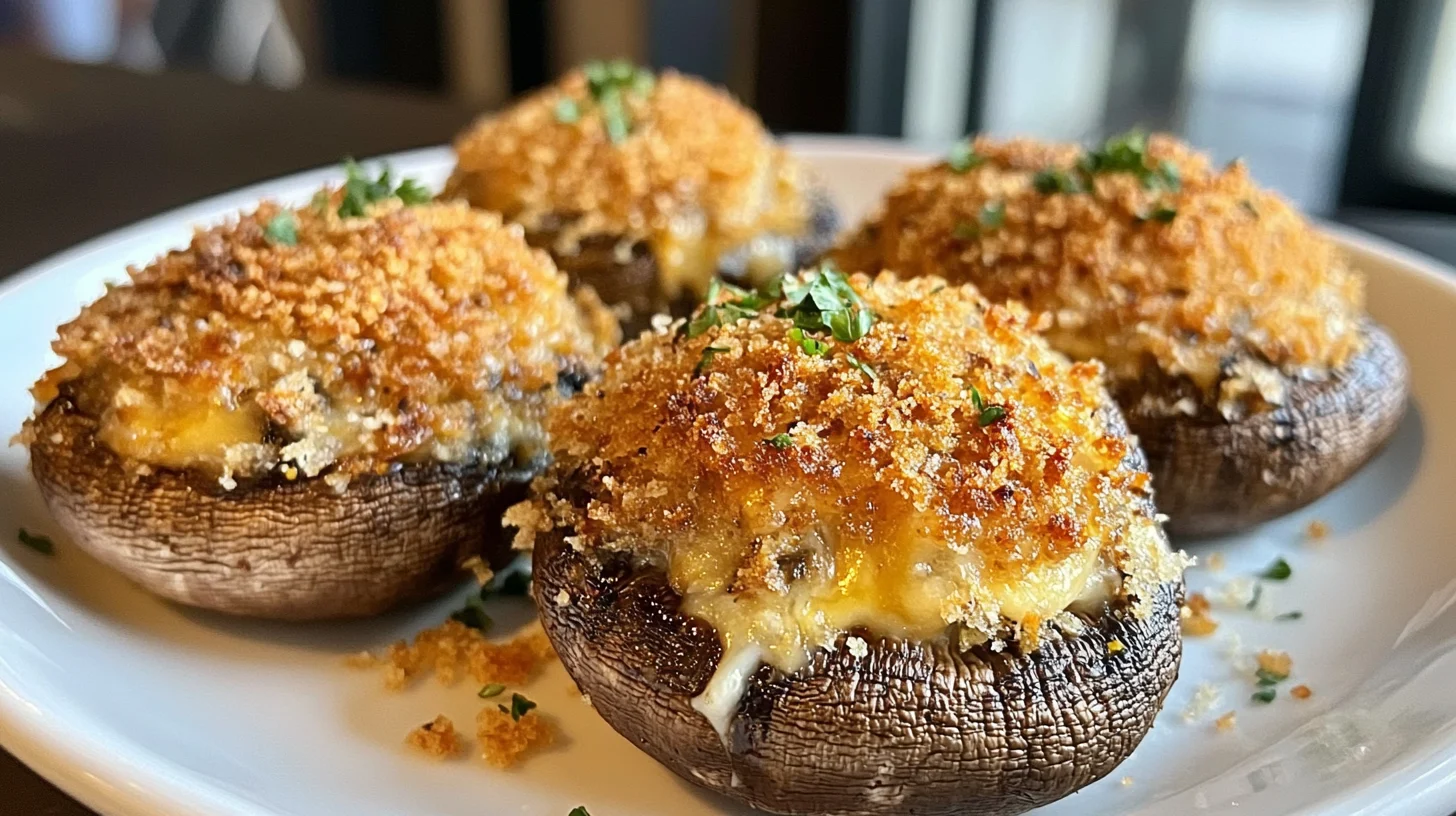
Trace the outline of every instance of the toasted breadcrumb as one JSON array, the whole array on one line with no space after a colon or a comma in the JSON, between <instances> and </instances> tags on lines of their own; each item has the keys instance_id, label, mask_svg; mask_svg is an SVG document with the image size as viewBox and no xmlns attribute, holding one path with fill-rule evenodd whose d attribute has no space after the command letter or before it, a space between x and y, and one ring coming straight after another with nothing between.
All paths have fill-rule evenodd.
<instances>
[{"instance_id":1,"label":"toasted breadcrumb","mask_svg":"<svg viewBox=\"0 0 1456 816\"><path fill-rule=\"evenodd\" d=\"M1048 193L1038 190L1037 174L1052 169L1074 174L1087 153L1074 145L976 138L973 151L983 161L962 173L944 163L913 170L889 193L881 211L843 241L835 256L846 269L892 269L907 276L932 274L977 285L993 301L1015 299L1056 318L1047 338L1074 359L1102 359L1115 386L1143 382L1150 357L1166 375L1190 379L1204 406L1242 395L1278 404L1284 379L1340 367L1360 349L1365 282L1334 244L1282 198L1255 185L1242 161L1214 168L1206 156L1169 136L1155 135L1146 139L1147 166L1173 166L1182 181L1176 190L1146 184L1133 172L1100 172L1091 177L1087 192ZM996 227L966 231L964 225L977 225L989 206L999 211ZM1147 216L1161 206L1174 217L1165 223ZM1187 412L1176 400L1159 408L1169 413Z\"/></svg>"},{"instance_id":2,"label":"toasted breadcrumb","mask_svg":"<svg viewBox=\"0 0 1456 816\"><path fill-rule=\"evenodd\" d=\"M1236 726L1236 711L1229 711L1218 718L1215 722L1215 727L1218 732L1227 732L1233 730Z\"/></svg>"},{"instance_id":3,"label":"toasted breadcrumb","mask_svg":"<svg viewBox=\"0 0 1456 816\"><path fill-rule=\"evenodd\" d=\"M479 555L468 558L461 566L470 571L474 577L478 585L482 587L488 585L495 575L494 571L489 567Z\"/></svg>"},{"instance_id":4,"label":"toasted breadcrumb","mask_svg":"<svg viewBox=\"0 0 1456 816\"><path fill-rule=\"evenodd\" d=\"M1131 776L1125 776L1120 779L1120 785L1123 787L1131 787L1134 783L1134 778Z\"/></svg>"},{"instance_id":5,"label":"toasted breadcrumb","mask_svg":"<svg viewBox=\"0 0 1456 816\"><path fill-rule=\"evenodd\" d=\"M387 647L374 663L383 667L386 688L401 691L419 677L432 673L443 685L452 685L467 675L480 684L496 682L516 686L531 679L554 653L544 633L533 632L503 643L491 642L480 632L452 619L440 626L419 633L412 643L400 641Z\"/></svg>"},{"instance_id":6,"label":"toasted breadcrumb","mask_svg":"<svg viewBox=\"0 0 1456 816\"><path fill-rule=\"evenodd\" d=\"M225 223L195 232L189 245L129 271L129 283L114 286L59 330L53 349L65 362L42 377L32 391L41 407L66 389L83 412L98 419L97 438L128 460L199 470L227 486L275 472L314 478L332 466L333 488L348 476L376 472L404 458L456 462L480 456L493 464L514 455L530 456L545 444L539 424L544 407L560 398L559 379L593 371L616 338L600 304L574 297L549 256L528 246L518 227L457 202L404 207L398 200L372 205L362 217L338 216L339 190L324 190L320 205L290 210L270 201ZM296 225L295 242L270 239L268 226L281 217Z\"/></svg>"},{"instance_id":7,"label":"toasted breadcrumb","mask_svg":"<svg viewBox=\"0 0 1456 816\"><path fill-rule=\"evenodd\" d=\"M1198 684L1188 704L1181 713L1184 722L1189 723L1198 721L1217 705L1221 699L1222 693L1218 687L1208 682Z\"/></svg>"},{"instance_id":8,"label":"toasted breadcrumb","mask_svg":"<svg viewBox=\"0 0 1456 816\"><path fill-rule=\"evenodd\" d=\"M1330 530L1329 526L1325 522L1316 519L1309 522L1305 529L1305 536L1306 540L1312 543L1316 543L1321 542L1328 537Z\"/></svg>"},{"instance_id":9,"label":"toasted breadcrumb","mask_svg":"<svg viewBox=\"0 0 1456 816\"><path fill-rule=\"evenodd\" d=\"M1269 673L1285 677L1289 676L1292 670L1292 659L1286 652L1271 650L1261 650L1256 656L1258 667Z\"/></svg>"},{"instance_id":10,"label":"toasted breadcrumb","mask_svg":"<svg viewBox=\"0 0 1456 816\"><path fill-rule=\"evenodd\" d=\"M447 759L458 755L462 747L459 737L451 720L440 714L431 722L427 723L412 731L406 739L407 744L420 750L434 759Z\"/></svg>"},{"instance_id":11,"label":"toasted breadcrumb","mask_svg":"<svg viewBox=\"0 0 1456 816\"><path fill-rule=\"evenodd\" d=\"M555 740L554 731L549 723L534 711L528 712L516 720L496 707L489 707L481 710L477 717L477 737L480 744L482 758L492 766L503 769L515 766L526 752L548 746Z\"/></svg>"},{"instance_id":12,"label":"toasted breadcrumb","mask_svg":"<svg viewBox=\"0 0 1456 816\"><path fill-rule=\"evenodd\" d=\"M1207 557L1205 564L1210 571L1217 572L1221 572L1225 567L1225 556L1220 552L1215 551Z\"/></svg>"},{"instance_id":13,"label":"toasted breadcrumb","mask_svg":"<svg viewBox=\"0 0 1456 816\"><path fill-rule=\"evenodd\" d=\"M1194 637L1202 637L1212 635L1218 628L1219 624L1210 614L1210 605L1206 597L1200 593L1191 593L1180 613L1183 634Z\"/></svg>"},{"instance_id":14,"label":"toasted breadcrumb","mask_svg":"<svg viewBox=\"0 0 1456 816\"><path fill-rule=\"evenodd\" d=\"M1307 685L1301 684L1291 688L1290 693L1294 698L1303 700L1312 697L1312 691Z\"/></svg>"}]
</instances>

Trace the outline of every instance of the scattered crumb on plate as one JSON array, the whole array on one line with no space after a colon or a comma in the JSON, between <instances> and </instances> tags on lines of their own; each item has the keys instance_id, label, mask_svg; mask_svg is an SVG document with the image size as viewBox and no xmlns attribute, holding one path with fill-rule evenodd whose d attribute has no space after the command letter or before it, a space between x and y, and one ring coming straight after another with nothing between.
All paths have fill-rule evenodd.
<instances>
[{"instance_id":1,"label":"scattered crumb on plate","mask_svg":"<svg viewBox=\"0 0 1456 816\"><path fill-rule=\"evenodd\" d=\"M1191 593L1180 612L1181 626L1184 635L1194 637L1203 637L1211 635L1218 629L1219 623L1210 614L1210 605L1206 597L1200 593Z\"/></svg>"},{"instance_id":2,"label":"scattered crumb on plate","mask_svg":"<svg viewBox=\"0 0 1456 816\"><path fill-rule=\"evenodd\" d=\"M1220 732L1227 732L1233 730L1236 726L1236 711L1229 711L1218 718L1215 722L1216 729Z\"/></svg>"},{"instance_id":3,"label":"scattered crumb on plate","mask_svg":"<svg viewBox=\"0 0 1456 816\"><path fill-rule=\"evenodd\" d=\"M1182 719L1188 723L1196 722L1202 718L1220 702L1222 693L1218 686L1204 681L1196 687L1194 695L1182 712Z\"/></svg>"},{"instance_id":4,"label":"scattered crumb on plate","mask_svg":"<svg viewBox=\"0 0 1456 816\"><path fill-rule=\"evenodd\" d=\"M386 688L400 691L420 676L431 673L444 685L452 685L468 674L476 683L501 683L518 686L531 679L554 654L544 633L535 631L505 642L491 642L481 632L452 619L437 627L420 632L412 643L400 641L387 647L381 655L369 657L369 663L362 654L347 659L350 666L382 666Z\"/></svg>"},{"instance_id":5,"label":"scattered crumb on plate","mask_svg":"<svg viewBox=\"0 0 1456 816\"><path fill-rule=\"evenodd\" d=\"M459 737L451 720L441 715L414 730L407 736L406 743L434 759L447 759L458 755L461 749Z\"/></svg>"},{"instance_id":6,"label":"scattered crumb on plate","mask_svg":"<svg viewBox=\"0 0 1456 816\"><path fill-rule=\"evenodd\" d=\"M1293 687L1290 692L1294 698L1303 700L1312 697L1312 691L1307 685L1301 684Z\"/></svg>"},{"instance_id":7,"label":"scattered crumb on plate","mask_svg":"<svg viewBox=\"0 0 1456 816\"><path fill-rule=\"evenodd\" d=\"M532 750L549 746L554 740L554 733L549 723L538 715L536 711L529 711L516 720L510 714L495 707L489 707L480 711L477 717L477 736L480 742L482 758L489 764L498 768L508 768L517 764L523 755Z\"/></svg>"},{"instance_id":8,"label":"scattered crumb on plate","mask_svg":"<svg viewBox=\"0 0 1456 816\"><path fill-rule=\"evenodd\" d=\"M1327 538L1330 532L1329 524L1317 519L1309 522L1305 529L1305 537L1310 542L1320 542Z\"/></svg>"}]
</instances>

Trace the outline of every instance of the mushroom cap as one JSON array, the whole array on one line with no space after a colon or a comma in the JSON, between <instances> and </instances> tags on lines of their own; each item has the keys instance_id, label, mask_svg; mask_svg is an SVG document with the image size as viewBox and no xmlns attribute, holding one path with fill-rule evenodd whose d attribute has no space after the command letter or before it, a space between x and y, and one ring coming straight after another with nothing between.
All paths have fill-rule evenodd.
<instances>
[{"instance_id":1,"label":"mushroom cap","mask_svg":"<svg viewBox=\"0 0 1456 816\"><path fill-rule=\"evenodd\" d=\"M923 816L1006 816L1050 803L1106 775L1131 753L1149 729L1177 675L1182 652L1178 615L1182 581L1161 585L1148 618L1134 617L1123 604L1110 605L1076 637L1048 638L1030 655L1012 647L996 653L981 645L962 653L945 644L869 638L867 655L854 657L842 637L833 650L818 650L806 667L788 676L765 665L755 671L723 740L690 701L705 689L723 653L714 628L679 611L680 600L660 569L638 566L623 554L575 551L558 531L536 540L533 589L545 630L574 681L613 728L687 781L770 813Z\"/></svg>"},{"instance_id":2,"label":"mushroom cap","mask_svg":"<svg viewBox=\"0 0 1456 816\"><path fill-rule=\"evenodd\" d=\"M458 573L462 560L483 552L498 562L509 550L497 523L503 509L523 496L533 469L514 466L490 467L441 463L403 464L380 475L357 476L339 493L321 479L243 482L231 491L195 473L159 468L137 471L95 438L96 421L77 410L64 395L52 401L32 423L31 468L54 518L82 549L155 594L183 604L243 616L288 620L332 619L369 616L440 591Z\"/></svg>"},{"instance_id":3,"label":"mushroom cap","mask_svg":"<svg viewBox=\"0 0 1456 816\"><path fill-rule=\"evenodd\" d=\"M1206 407L1193 416L1141 409L1137 400L1125 400L1124 416L1147 456L1159 509L1169 516L1166 529L1177 535L1208 536L1229 533L1287 514L1321 497L1353 475L1390 440L1406 411L1409 387L1409 365L1388 331L1368 319L1362 327L1363 350L1322 380L1296 380L1287 388L1283 404L1230 421Z\"/></svg>"}]
</instances>

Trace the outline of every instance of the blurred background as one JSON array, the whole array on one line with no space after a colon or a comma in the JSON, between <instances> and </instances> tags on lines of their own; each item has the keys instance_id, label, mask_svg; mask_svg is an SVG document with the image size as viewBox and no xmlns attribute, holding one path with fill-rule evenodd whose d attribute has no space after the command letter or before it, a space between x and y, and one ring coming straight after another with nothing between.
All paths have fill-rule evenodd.
<instances>
[{"instance_id":1,"label":"blurred background","mask_svg":"<svg viewBox=\"0 0 1456 816\"><path fill-rule=\"evenodd\" d=\"M1456 0L939 0L0 0L0 160L40 196L0 211L0 274L72 240L211 192L339 158L445 141L469 119L589 58L623 56L659 68L672 66L724 85L760 112L771 129L899 136L939 150L967 131L1089 141L1134 125L1177 132L1222 160L1243 156L1258 177L1311 212L1359 224L1456 261ZM58 233L51 204L68 207L76 220Z\"/></svg>"}]
</instances>

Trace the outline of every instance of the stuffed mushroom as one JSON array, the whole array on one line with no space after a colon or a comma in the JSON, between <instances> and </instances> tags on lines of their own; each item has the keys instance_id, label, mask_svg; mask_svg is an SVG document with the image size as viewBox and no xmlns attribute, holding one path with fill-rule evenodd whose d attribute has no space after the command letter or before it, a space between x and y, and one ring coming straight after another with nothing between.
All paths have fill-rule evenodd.
<instances>
[{"instance_id":1,"label":"stuffed mushroom","mask_svg":"<svg viewBox=\"0 0 1456 816\"><path fill-rule=\"evenodd\" d=\"M1278 196L1255 185L1241 161L1220 167L1170 137L1130 134L1112 139L1098 149L1022 141L964 143L943 163L913 171L888 194L882 209L830 254L841 263L973 283L991 300L1018 300L1045 315L1045 333L1052 346L1075 359L1104 362L1115 395L1149 459L1160 509L1170 516L1170 531L1197 535L1231 532L1285 514L1323 495L1357 471L1393 434L1406 408L1409 375L1406 362L1390 335L1365 314L1363 280L1332 243Z\"/></svg>"},{"instance_id":2,"label":"stuffed mushroom","mask_svg":"<svg viewBox=\"0 0 1456 816\"><path fill-rule=\"evenodd\" d=\"M503 536L488 533L542 465L547 454L541 423L544 410L593 376L616 337L616 323L599 303L573 298L548 256L527 246L517 228L460 204L419 204L418 187L352 177L345 189L322 192L312 206L291 211L268 202L224 225L196 232L189 246L141 267L61 328L53 349L65 360L34 387L39 409L25 426L32 470L55 518L79 546L144 587L183 604L262 618L311 619L369 615L442 588L470 556L498 557L508 551Z\"/></svg>"},{"instance_id":3,"label":"stuffed mushroom","mask_svg":"<svg viewBox=\"0 0 1456 816\"><path fill-rule=\"evenodd\" d=\"M699 80L668 71L659 76L623 61L589 63L500 113L482 119L456 140L457 165L444 192L523 224L532 245L547 248L572 281L590 286L622 315L630 335L647 326L650 316L663 312L684 313L700 300L711 278L718 276L759 282L796 268L828 246L839 221L826 194L814 183L806 168L772 139L756 116L722 91Z\"/></svg>"},{"instance_id":4,"label":"stuffed mushroom","mask_svg":"<svg viewBox=\"0 0 1456 816\"><path fill-rule=\"evenodd\" d=\"M1031 332L1023 308L987 304L974 290L931 278L845 277L825 268L755 294L720 288L692 320L642 336L612 353L602 380L550 411L553 463L506 519L519 527L518 547L533 549L535 596L546 631L571 676L612 727L685 779L762 810L786 814L1017 814L1064 796L1112 771L1145 735L1177 674L1181 652L1178 611L1185 557L1170 550L1148 496L1149 477L1094 363L1070 363Z\"/></svg>"}]
</instances>

